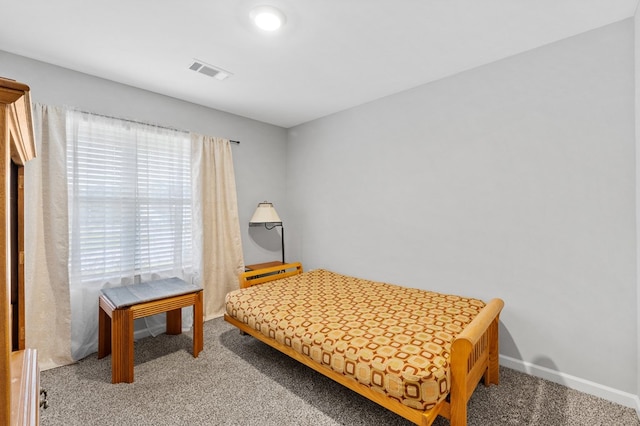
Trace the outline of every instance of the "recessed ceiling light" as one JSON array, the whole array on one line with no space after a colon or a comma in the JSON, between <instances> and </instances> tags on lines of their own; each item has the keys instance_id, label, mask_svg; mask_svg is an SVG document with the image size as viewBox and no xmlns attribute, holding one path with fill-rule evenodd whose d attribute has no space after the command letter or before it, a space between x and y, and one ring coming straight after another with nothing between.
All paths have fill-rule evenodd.
<instances>
[{"instance_id":1,"label":"recessed ceiling light","mask_svg":"<svg viewBox=\"0 0 640 426\"><path fill-rule=\"evenodd\" d=\"M285 15L281 11L274 7L270 6L260 6L252 9L250 16L256 26L266 31L274 31L280 28L286 21Z\"/></svg>"}]
</instances>

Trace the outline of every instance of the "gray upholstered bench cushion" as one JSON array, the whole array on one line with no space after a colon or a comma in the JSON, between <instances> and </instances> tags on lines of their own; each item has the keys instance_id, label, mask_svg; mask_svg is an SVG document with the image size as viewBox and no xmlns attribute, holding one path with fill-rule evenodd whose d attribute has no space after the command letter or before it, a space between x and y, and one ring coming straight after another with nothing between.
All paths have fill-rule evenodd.
<instances>
[{"instance_id":1,"label":"gray upholstered bench cushion","mask_svg":"<svg viewBox=\"0 0 640 426\"><path fill-rule=\"evenodd\" d=\"M116 308L120 308L160 299L192 293L202 289L194 284L190 284L176 277L158 280L126 286L103 289L101 292Z\"/></svg>"}]
</instances>

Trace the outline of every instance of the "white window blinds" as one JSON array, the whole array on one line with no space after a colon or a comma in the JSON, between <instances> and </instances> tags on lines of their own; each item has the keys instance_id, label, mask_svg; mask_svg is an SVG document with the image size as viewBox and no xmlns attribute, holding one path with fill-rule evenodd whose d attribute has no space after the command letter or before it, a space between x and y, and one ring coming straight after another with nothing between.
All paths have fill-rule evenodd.
<instances>
[{"instance_id":1,"label":"white window blinds","mask_svg":"<svg viewBox=\"0 0 640 426\"><path fill-rule=\"evenodd\" d=\"M70 250L69 265L70 279L75 282L102 284L108 282L117 283L139 277L148 278L171 275L182 276L192 268L192 255L190 141L188 133L79 112L67 114L67 177L68 181Z\"/></svg>"}]
</instances>

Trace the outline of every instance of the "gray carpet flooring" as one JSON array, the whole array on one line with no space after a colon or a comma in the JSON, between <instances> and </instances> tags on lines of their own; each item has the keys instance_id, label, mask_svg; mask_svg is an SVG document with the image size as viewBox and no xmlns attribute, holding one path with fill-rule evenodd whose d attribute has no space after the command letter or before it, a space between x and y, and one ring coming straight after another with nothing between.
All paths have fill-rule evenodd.
<instances>
[{"instance_id":1,"label":"gray carpet flooring","mask_svg":"<svg viewBox=\"0 0 640 426\"><path fill-rule=\"evenodd\" d=\"M95 353L75 364L41 372L41 384L48 392L49 408L41 410L41 425L279 425L409 425L409 422L263 344L250 336L244 335L221 319L205 322L205 348L197 359L191 356L192 341L189 333L176 336L161 335L157 337L143 339L135 343L135 382L131 384L111 384L111 356L98 360ZM501 367L500 386L479 386L469 402L469 425L597 425L640 426L635 410L569 389L560 385ZM443 426L450 424L446 419L438 418L434 425Z\"/></svg>"}]
</instances>

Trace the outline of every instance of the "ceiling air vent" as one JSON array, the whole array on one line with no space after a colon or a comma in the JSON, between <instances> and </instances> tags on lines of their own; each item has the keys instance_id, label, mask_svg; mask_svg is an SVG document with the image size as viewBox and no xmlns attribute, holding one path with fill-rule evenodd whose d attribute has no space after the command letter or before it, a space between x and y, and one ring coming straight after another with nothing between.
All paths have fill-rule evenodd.
<instances>
[{"instance_id":1,"label":"ceiling air vent","mask_svg":"<svg viewBox=\"0 0 640 426\"><path fill-rule=\"evenodd\" d=\"M207 64L202 61L195 59L189 67L189 69L198 72L207 76L215 78L218 80L223 80L227 78L233 74L220 68Z\"/></svg>"}]
</instances>

